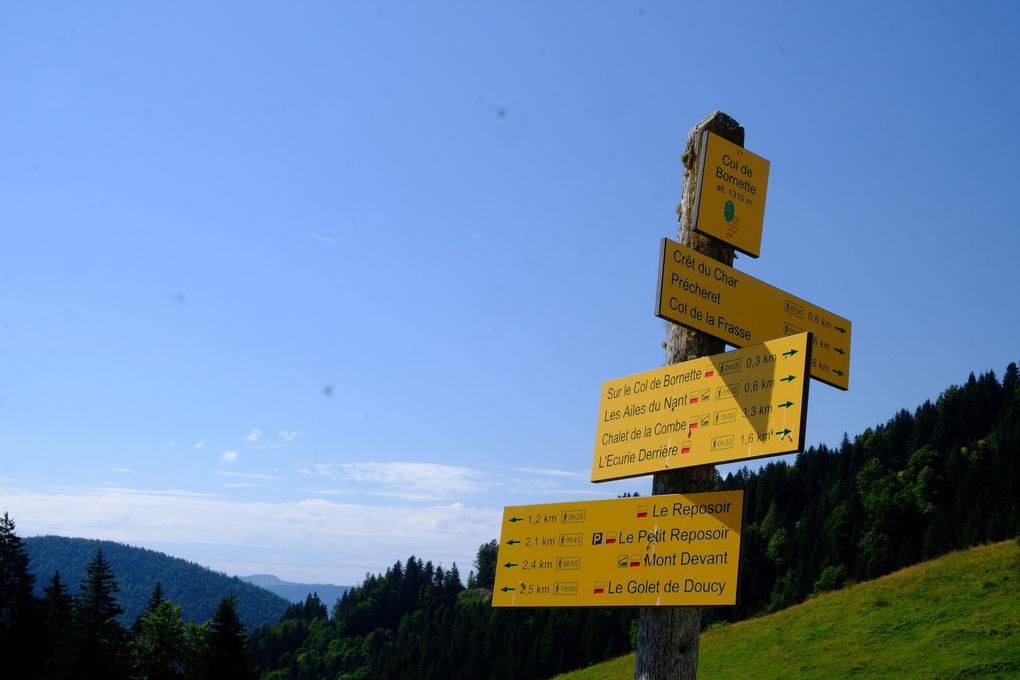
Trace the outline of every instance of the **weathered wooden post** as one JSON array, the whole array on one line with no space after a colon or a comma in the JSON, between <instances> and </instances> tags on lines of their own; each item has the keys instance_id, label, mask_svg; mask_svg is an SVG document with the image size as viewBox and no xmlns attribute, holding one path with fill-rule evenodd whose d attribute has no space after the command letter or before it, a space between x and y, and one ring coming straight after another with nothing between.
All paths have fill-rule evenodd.
<instances>
[{"instance_id":1,"label":"weathered wooden post","mask_svg":"<svg viewBox=\"0 0 1020 680\"><path fill-rule=\"evenodd\" d=\"M697 607L646 607L640 609L635 672L635 680L694 680L697 670L701 617L701 609ZM681 200L677 210L679 218L678 242L728 265L733 263L734 249L716 240L692 232L692 219L695 200L701 136L704 131L710 131L740 146L744 146L744 128L727 114L717 111L700 122L690 131L683 156L684 176ZM667 322L666 358L664 364L669 365L722 352L726 349L723 340ZM710 465L654 473L652 494L694 493L712 490L715 480L715 467Z\"/></svg>"}]
</instances>

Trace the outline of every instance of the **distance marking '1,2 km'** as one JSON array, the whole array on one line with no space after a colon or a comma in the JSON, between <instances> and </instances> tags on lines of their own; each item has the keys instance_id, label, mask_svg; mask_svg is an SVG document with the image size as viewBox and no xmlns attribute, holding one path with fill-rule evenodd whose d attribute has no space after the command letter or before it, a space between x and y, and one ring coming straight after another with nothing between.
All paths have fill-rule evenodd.
<instances>
[{"instance_id":1,"label":"distance marking '1,2 km'","mask_svg":"<svg viewBox=\"0 0 1020 680\"><path fill-rule=\"evenodd\" d=\"M605 382L602 387L591 480L597 482L649 474L682 467L722 463L803 451L808 395L808 368L811 358L811 333L802 333Z\"/></svg>"},{"instance_id":2,"label":"distance marking '1,2 km'","mask_svg":"<svg viewBox=\"0 0 1020 680\"><path fill-rule=\"evenodd\" d=\"M813 350L810 371L811 377L844 390L848 389L852 325L849 320L783 291L665 237L661 245L656 307L656 316L719 338L736 347L743 347L777 338L809 331L813 334Z\"/></svg>"}]
</instances>

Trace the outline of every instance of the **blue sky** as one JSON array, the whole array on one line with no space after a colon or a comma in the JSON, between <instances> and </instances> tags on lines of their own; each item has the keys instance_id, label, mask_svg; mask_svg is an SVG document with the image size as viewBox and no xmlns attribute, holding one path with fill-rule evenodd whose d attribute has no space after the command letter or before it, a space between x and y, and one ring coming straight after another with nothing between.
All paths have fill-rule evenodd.
<instances>
[{"instance_id":1,"label":"blue sky","mask_svg":"<svg viewBox=\"0 0 1020 680\"><path fill-rule=\"evenodd\" d=\"M854 322L850 391L812 383L807 442L833 445L978 373L1018 360L1018 216L1012 206L1020 183L1017 11L1012 3L728 3L712 10L694 3L195 3L8 4L0 14L0 510L10 511L22 535L50 533L108 538L159 549L232 573L272 572L286 579L353 583L411 554L469 571L477 545L497 536L502 506L606 497L650 489L650 477L593 486L589 481L601 382L661 365L665 323L653 315L659 239L675 235L686 132L707 114L722 109L746 126L746 146L771 162L761 259L738 258L736 267Z\"/></svg>"}]
</instances>

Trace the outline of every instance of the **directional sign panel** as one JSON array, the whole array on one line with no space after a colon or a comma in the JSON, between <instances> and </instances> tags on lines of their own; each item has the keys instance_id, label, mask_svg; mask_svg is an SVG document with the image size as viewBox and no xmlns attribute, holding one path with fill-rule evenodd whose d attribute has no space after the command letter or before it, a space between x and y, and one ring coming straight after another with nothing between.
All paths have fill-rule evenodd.
<instances>
[{"instance_id":1,"label":"directional sign panel","mask_svg":"<svg viewBox=\"0 0 1020 680\"><path fill-rule=\"evenodd\" d=\"M676 468L729 462L803 451L807 409L808 371L811 355L811 333L804 333L733 351L705 357L605 382L602 390L591 481L596 482L650 474Z\"/></svg>"},{"instance_id":2,"label":"directional sign panel","mask_svg":"<svg viewBox=\"0 0 1020 680\"><path fill-rule=\"evenodd\" d=\"M703 135L693 221L695 231L712 236L755 258L759 256L770 162L713 133L707 132Z\"/></svg>"},{"instance_id":3,"label":"directional sign panel","mask_svg":"<svg viewBox=\"0 0 1020 680\"><path fill-rule=\"evenodd\" d=\"M656 309L657 316L711 335L737 347L743 347L768 340L809 331L813 334L811 377L845 390L849 387L851 323L846 319L772 286L669 239L662 239Z\"/></svg>"},{"instance_id":4,"label":"directional sign panel","mask_svg":"<svg viewBox=\"0 0 1020 680\"><path fill-rule=\"evenodd\" d=\"M610 500L505 507L492 603L495 607L735 605L743 512L743 490L707 493L626 498Z\"/></svg>"}]
</instances>

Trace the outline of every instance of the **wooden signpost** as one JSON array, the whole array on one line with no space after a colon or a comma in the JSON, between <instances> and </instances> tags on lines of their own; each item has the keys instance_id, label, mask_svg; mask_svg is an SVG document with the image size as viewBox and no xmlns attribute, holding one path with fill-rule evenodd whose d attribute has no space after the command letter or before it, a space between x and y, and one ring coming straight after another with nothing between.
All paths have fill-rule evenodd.
<instances>
[{"instance_id":1,"label":"wooden signpost","mask_svg":"<svg viewBox=\"0 0 1020 680\"><path fill-rule=\"evenodd\" d=\"M809 376L845 390L849 386L851 321L733 269L734 249L755 257L759 256L770 161L743 149L744 129L728 115L716 112L691 129L684 157L684 188L679 209L679 242L662 239L655 313L667 321L666 366L603 383L592 469L592 482L652 474L652 497L505 507L493 600L495 607L639 606L635 678L639 680L693 679L696 675L701 619L700 606L736 604L743 519L743 491L715 492L715 463L803 451ZM724 352L727 343L741 349Z\"/></svg>"}]
</instances>

